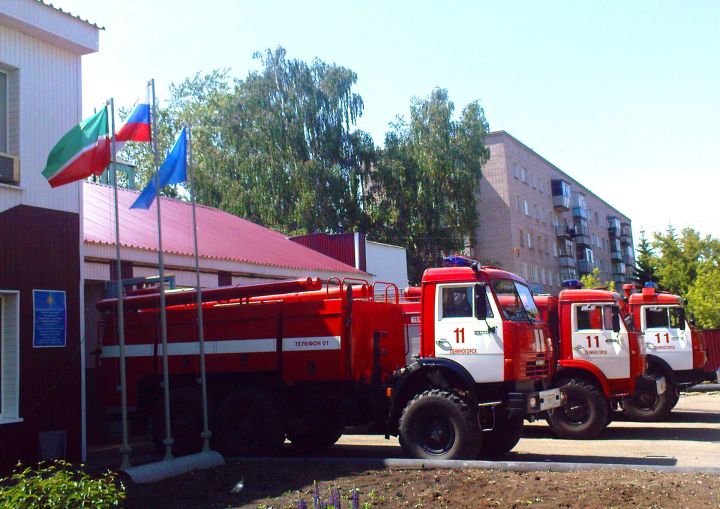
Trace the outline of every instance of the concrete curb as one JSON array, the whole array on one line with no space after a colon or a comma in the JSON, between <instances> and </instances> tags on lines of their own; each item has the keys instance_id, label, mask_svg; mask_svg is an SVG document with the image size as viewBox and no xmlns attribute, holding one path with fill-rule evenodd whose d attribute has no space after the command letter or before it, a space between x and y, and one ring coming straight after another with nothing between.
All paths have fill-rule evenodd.
<instances>
[{"instance_id":1,"label":"concrete curb","mask_svg":"<svg viewBox=\"0 0 720 509\"><path fill-rule=\"evenodd\" d=\"M681 467L661 465L615 464L555 462L535 462L443 460L429 460L394 458L387 459L377 458L316 458L293 457L289 458L227 458L228 462L250 463L271 462L294 463L348 464L365 465L376 468L387 467L394 467L408 469L479 469L524 472L567 472L597 470L637 470L679 473L697 473L720 474L720 467Z\"/></svg>"},{"instance_id":2,"label":"concrete curb","mask_svg":"<svg viewBox=\"0 0 720 509\"><path fill-rule=\"evenodd\" d=\"M708 384L699 384L691 387L686 390L689 392L713 392L720 391L720 383L712 383Z\"/></svg>"}]
</instances>

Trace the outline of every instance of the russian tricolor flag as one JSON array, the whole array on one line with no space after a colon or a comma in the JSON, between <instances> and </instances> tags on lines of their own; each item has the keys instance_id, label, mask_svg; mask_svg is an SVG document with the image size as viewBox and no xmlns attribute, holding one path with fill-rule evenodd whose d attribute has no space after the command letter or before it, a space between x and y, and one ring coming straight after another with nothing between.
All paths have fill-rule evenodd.
<instances>
[{"instance_id":1,"label":"russian tricolor flag","mask_svg":"<svg viewBox=\"0 0 720 509\"><path fill-rule=\"evenodd\" d=\"M116 142L122 142L132 141L137 142L147 142L151 141L151 130L150 107L149 103L140 103L135 106L125 123L116 134Z\"/></svg>"}]
</instances>

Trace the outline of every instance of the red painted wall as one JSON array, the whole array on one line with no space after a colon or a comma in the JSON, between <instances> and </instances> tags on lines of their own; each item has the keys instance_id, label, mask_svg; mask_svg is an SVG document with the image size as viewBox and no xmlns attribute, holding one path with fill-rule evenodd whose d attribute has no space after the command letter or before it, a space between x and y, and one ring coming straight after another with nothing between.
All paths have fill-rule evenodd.
<instances>
[{"instance_id":1,"label":"red painted wall","mask_svg":"<svg viewBox=\"0 0 720 509\"><path fill-rule=\"evenodd\" d=\"M703 330L702 333L705 340L706 348L708 359L705 369L707 371L714 371L720 368L720 329L712 329L710 330Z\"/></svg>"},{"instance_id":2,"label":"red painted wall","mask_svg":"<svg viewBox=\"0 0 720 509\"><path fill-rule=\"evenodd\" d=\"M354 267L356 266L355 259L355 254L354 233L336 234L315 233L291 238L290 240ZM366 271L366 258L365 235L360 233L359 258L359 268Z\"/></svg>"},{"instance_id":3,"label":"red painted wall","mask_svg":"<svg viewBox=\"0 0 720 509\"><path fill-rule=\"evenodd\" d=\"M67 458L79 462L81 453L80 342L80 302L79 295L80 273L80 216L76 214L21 205L0 213L0 289L20 291L20 416L24 422L0 425L0 471L6 471L20 460L26 464L38 460L38 432L63 429L67 432ZM32 289L61 290L66 291L67 319L67 347L34 349L32 345L33 331Z\"/></svg>"}]
</instances>

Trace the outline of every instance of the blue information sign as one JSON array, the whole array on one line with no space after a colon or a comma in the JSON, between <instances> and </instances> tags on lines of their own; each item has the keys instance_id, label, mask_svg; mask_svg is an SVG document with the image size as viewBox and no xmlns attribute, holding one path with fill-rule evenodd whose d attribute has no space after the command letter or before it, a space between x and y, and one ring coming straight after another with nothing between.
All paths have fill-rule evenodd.
<instances>
[{"instance_id":1,"label":"blue information sign","mask_svg":"<svg viewBox=\"0 0 720 509\"><path fill-rule=\"evenodd\" d=\"M66 342L67 312L66 309L66 295L64 291L46 290L33 290L33 348L54 347L66 347Z\"/></svg>"}]
</instances>

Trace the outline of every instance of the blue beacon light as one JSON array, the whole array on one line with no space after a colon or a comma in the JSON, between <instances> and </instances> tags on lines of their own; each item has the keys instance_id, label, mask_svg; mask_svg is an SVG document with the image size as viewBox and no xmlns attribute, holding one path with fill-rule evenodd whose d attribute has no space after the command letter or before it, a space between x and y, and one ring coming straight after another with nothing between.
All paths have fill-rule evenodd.
<instances>
[{"instance_id":1,"label":"blue beacon light","mask_svg":"<svg viewBox=\"0 0 720 509\"><path fill-rule=\"evenodd\" d=\"M574 289L582 289L582 284L579 280L575 279L566 279L568 280L563 280L562 285L563 288Z\"/></svg>"},{"instance_id":2,"label":"blue beacon light","mask_svg":"<svg viewBox=\"0 0 720 509\"><path fill-rule=\"evenodd\" d=\"M448 256L443 259L443 265L446 267L476 267L480 264L475 260L465 256L457 255L451 255L453 256Z\"/></svg>"}]
</instances>

